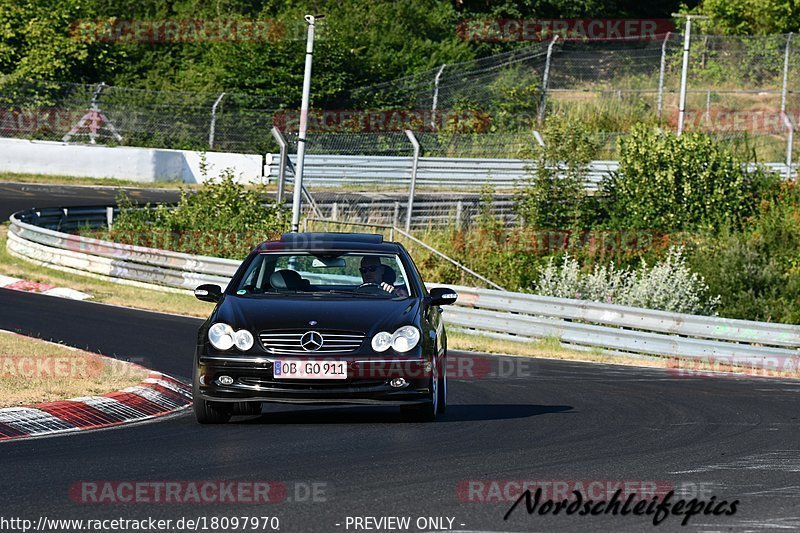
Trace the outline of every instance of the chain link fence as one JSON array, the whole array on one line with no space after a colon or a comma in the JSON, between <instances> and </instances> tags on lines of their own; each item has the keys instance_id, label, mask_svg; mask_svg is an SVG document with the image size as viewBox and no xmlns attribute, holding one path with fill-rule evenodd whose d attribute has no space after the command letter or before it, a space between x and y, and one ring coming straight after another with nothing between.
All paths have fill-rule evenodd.
<instances>
[{"instance_id":1,"label":"chain link fence","mask_svg":"<svg viewBox=\"0 0 800 533\"><path fill-rule=\"evenodd\" d=\"M648 40L585 40L563 39L528 44L504 53L457 64L447 64L398 80L352 89L347 109L311 111L309 154L407 155L409 148L401 131L410 129L416 132L426 157L524 157L537 145L533 135L547 117L564 117L578 120L602 140L598 159L616 159L616 140L637 123L649 123L673 130L677 128L684 40L680 33L667 33ZM281 109L282 102L255 94L174 92L49 82L0 82L0 136L139 146L258 153L278 151L269 129L277 124L291 139L299 124L299 111ZM793 34L751 37L692 35L684 126L685 131L707 131L742 154L762 162L786 162L790 125L800 123L800 43Z\"/></svg>"}]
</instances>

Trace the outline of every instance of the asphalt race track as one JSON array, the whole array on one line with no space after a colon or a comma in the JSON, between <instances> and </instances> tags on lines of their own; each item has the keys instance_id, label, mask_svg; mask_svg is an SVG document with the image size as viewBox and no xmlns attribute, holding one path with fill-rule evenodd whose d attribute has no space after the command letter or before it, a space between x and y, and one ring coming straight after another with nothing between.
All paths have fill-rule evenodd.
<instances>
[{"instance_id":1,"label":"asphalt race track","mask_svg":"<svg viewBox=\"0 0 800 533\"><path fill-rule=\"evenodd\" d=\"M0 220L7 221L11 214L22 209L52 207L98 205L109 205L115 203L118 187L103 186L99 187L50 184L16 183L0 182ZM156 202L176 202L179 198L179 191L164 189L148 189L124 188L130 197L139 203Z\"/></svg>"},{"instance_id":2,"label":"asphalt race track","mask_svg":"<svg viewBox=\"0 0 800 533\"><path fill-rule=\"evenodd\" d=\"M508 480L656 483L676 490L676 497L739 501L735 516L694 515L685 529L680 526L681 517L668 516L658 530L752 530L800 529L800 382L728 377L687 377L671 371L568 362L485 357L475 365L493 372L450 381L448 414L434 424L403 423L394 408L266 406L260 417L238 417L226 426L199 426L189 412L151 423L43 439L0 443L2 515L31 519L144 518L279 517L281 531L348 531L346 517L410 516L413 521L420 517L451 517L453 530L512 531L571 530L643 530L653 528L651 516L528 515L522 503L505 522L503 517L514 501L469 501L490 496L491 479L508 490ZM0 289L0 327L124 358L144 357L151 368L185 378L189 375L197 320ZM116 496L101 503L88 503L74 492L81 482L133 483L208 480L277 482L278 503L120 503Z\"/></svg>"}]
</instances>

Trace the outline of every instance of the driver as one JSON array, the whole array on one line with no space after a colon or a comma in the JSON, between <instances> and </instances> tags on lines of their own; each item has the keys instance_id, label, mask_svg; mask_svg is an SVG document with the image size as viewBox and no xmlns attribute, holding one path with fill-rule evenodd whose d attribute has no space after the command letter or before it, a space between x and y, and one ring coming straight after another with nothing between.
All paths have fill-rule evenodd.
<instances>
[{"instance_id":1,"label":"driver","mask_svg":"<svg viewBox=\"0 0 800 533\"><path fill-rule=\"evenodd\" d=\"M409 295L404 288L395 286L384 281L384 275L387 267L380 262L380 258L376 256L364 256L361 261L360 271L363 282L377 285L382 289L394 295L404 297Z\"/></svg>"}]
</instances>

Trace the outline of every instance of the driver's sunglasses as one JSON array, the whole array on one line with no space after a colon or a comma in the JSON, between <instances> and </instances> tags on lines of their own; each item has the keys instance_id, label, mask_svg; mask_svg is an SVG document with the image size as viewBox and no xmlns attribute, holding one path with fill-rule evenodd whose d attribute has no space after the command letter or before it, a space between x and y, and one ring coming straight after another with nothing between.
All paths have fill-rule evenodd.
<instances>
[{"instance_id":1,"label":"driver's sunglasses","mask_svg":"<svg viewBox=\"0 0 800 533\"><path fill-rule=\"evenodd\" d=\"M360 267L359 270L362 274L369 272L371 273L376 271L379 267L380 266L370 266L368 267Z\"/></svg>"}]
</instances>

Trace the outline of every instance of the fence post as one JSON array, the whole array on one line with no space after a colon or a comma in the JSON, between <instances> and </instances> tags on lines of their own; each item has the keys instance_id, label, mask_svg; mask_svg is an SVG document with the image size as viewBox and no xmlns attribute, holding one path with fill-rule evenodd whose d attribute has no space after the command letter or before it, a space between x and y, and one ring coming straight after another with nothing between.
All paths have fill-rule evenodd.
<instances>
[{"instance_id":1,"label":"fence post","mask_svg":"<svg viewBox=\"0 0 800 533\"><path fill-rule=\"evenodd\" d=\"M393 227L397 227L399 224L400 202L396 201L395 200L394 205L393 221L392 223Z\"/></svg>"},{"instance_id":2,"label":"fence post","mask_svg":"<svg viewBox=\"0 0 800 533\"><path fill-rule=\"evenodd\" d=\"M334 220L338 220L338 202L334 202L332 206L330 219Z\"/></svg>"},{"instance_id":3,"label":"fence post","mask_svg":"<svg viewBox=\"0 0 800 533\"><path fill-rule=\"evenodd\" d=\"M211 115L211 119L209 133L209 138L208 145L209 143L209 148L213 148L214 144L216 117L217 108L220 103L226 94L225 92L222 92L216 100L212 106Z\"/></svg>"},{"instance_id":4,"label":"fence post","mask_svg":"<svg viewBox=\"0 0 800 533\"><path fill-rule=\"evenodd\" d=\"M663 91L665 71L666 53L666 47L672 32L668 31L662 44L661 58L659 79L657 103L657 118L659 125L661 121L663 102Z\"/></svg>"},{"instance_id":5,"label":"fence post","mask_svg":"<svg viewBox=\"0 0 800 533\"><path fill-rule=\"evenodd\" d=\"M435 77L434 82L434 90L432 102L431 125L432 131L439 131L436 127L436 111L438 102L439 84L442 73L447 64L442 64Z\"/></svg>"},{"instance_id":6,"label":"fence post","mask_svg":"<svg viewBox=\"0 0 800 533\"><path fill-rule=\"evenodd\" d=\"M272 135L280 149L279 164L278 187L276 195L276 203L280 204L283 200L285 185L285 178L288 154L288 144L280 131L277 127L273 126L271 130Z\"/></svg>"},{"instance_id":7,"label":"fence post","mask_svg":"<svg viewBox=\"0 0 800 533\"><path fill-rule=\"evenodd\" d=\"M416 183L418 164L420 153L420 145L415 136L411 130L405 130L405 133L412 145L414 150L411 175L411 180L405 226L405 231L410 233L410 229L412 214Z\"/></svg>"},{"instance_id":8,"label":"fence post","mask_svg":"<svg viewBox=\"0 0 800 533\"><path fill-rule=\"evenodd\" d=\"M543 74L542 88L539 111L537 120L540 126L544 118L546 105L546 96L548 84L550 66L551 64L552 50L554 45L558 39L559 35L555 35L548 46L544 71Z\"/></svg>"},{"instance_id":9,"label":"fence post","mask_svg":"<svg viewBox=\"0 0 800 533\"><path fill-rule=\"evenodd\" d=\"M457 203L456 208L456 216L455 214L456 222L456 229L460 230L462 225L463 207L463 203L460 199Z\"/></svg>"},{"instance_id":10,"label":"fence post","mask_svg":"<svg viewBox=\"0 0 800 533\"><path fill-rule=\"evenodd\" d=\"M790 49L790 45L793 34L791 31L788 35L785 49L784 66L781 99L781 115L789 131L788 135L787 144L786 162L787 168L787 180L790 180L792 176L792 159L794 124L790 117L786 115L786 100L787 94L788 76Z\"/></svg>"}]
</instances>

